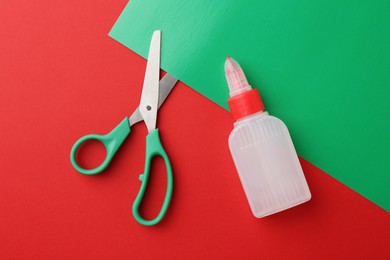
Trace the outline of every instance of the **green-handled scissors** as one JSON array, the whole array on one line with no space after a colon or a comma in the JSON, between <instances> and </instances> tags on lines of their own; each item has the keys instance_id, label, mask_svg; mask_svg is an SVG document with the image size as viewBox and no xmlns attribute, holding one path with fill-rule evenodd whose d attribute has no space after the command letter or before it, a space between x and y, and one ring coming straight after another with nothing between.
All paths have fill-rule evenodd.
<instances>
[{"instance_id":1,"label":"green-handled scissors","mask_svg":"<svg viewBox=\"0 0 390 260\"><path fill-rule=\"evenodd\" d=\"M106 168L121 145L130 132L131 126L143 120L147 126L148 134L146 137L146 153L144 173L139 178L142 183L140 190L134 202L132 209L135 219L141 224L149 226L159 223L164 216L171 200L173 181L171 163L161 143L159 135L159 129L156 128L157 110L164 101L178 80L167 73L159 82L160 62L161 31L155 31L152 36L143 87L140 103L139 107L135 110L131 116L124 119L109 133L105 135L91 134L80 138L73 146L70 155L71 162L74 168L81 173L88 175L96 174L102 171ZM167 185L165 198L161 209L157 217L151 220L146 220L141 217L139 213L139 207L146 189L149 177L152 158L156 156L160 156L164 159L167 175ZM107 152L106 157L102 164L93 169L84 169L76 162L76 154L81 144L90 140L96 140L101 142L105 147Z\"/></svg>"}]
</instances>

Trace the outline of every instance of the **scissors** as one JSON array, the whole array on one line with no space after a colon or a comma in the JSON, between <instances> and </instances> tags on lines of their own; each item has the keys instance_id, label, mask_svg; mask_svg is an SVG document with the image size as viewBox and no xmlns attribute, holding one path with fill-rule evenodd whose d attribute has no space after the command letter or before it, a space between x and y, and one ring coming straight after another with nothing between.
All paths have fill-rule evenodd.
<instances>
[{"instance_id":1,"label":"scissors","mask_svg":"<svg viewBox=\"0 0 390 260\"><path fill-rule=\"evenodd\" d=\"M164 216L171 200L173 181L171 164L167 154L161 143L160 139L159 130L156 126L157 116L157 111L160 106L165 100L175 85L177 81L173 76L166 74L159 82L160 62L161 31L154 31L151 41L145 75L139 108L138 106L131 116L124 119L109 133L105 135L92 134L81 137L73 146L70 155L71 162L74 168L82 174L91 175L99 173L105 169L109 164L117 151L130 132L131 126L143 120L147 126L148 134L146 137L146 153L144 171L139 178L142 183L140 190L133 204L132 210L134 218L142 225L149 226L159 223ZM161 156L165 162L167 177L167 186L164 201L159 213L155 219L150 220L146 220L141 217L139 213L139 208L145 192L149 178L152 158L156 156ZM76 160L76 154L81 144L91 140L95 140L99 141L104 145L107 152L105 160L100 165L93 169L86 169L81 167Z\"/></svg>"}]
</instances>

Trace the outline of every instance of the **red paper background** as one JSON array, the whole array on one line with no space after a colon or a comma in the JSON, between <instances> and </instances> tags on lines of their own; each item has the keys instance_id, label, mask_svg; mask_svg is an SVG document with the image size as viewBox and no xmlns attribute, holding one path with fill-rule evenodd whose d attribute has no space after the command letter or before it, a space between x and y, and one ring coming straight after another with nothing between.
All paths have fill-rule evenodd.
<instances>
[{"instance_id":1,"label":"red paper background","mask_svg":"<svg viewBox=\"0 0 390 260\"><path fill-rule=\"evenodd\" d=\"M300 159L313 195L311 202L263 219L256 219L251 214L228 150L227 138L232 128L230 114L183 84L178 84L160 111L158 121L163 143L173 163L175 185L172 202L166 217L159 225L152 227L140 226L132 217L131 206L140 186L138 175L143 171L146 128L141 124L136 125L108 169L100 175L84 176L74 170L69 161L69 152L74 142L81 136L91 132L104 133L109 131L135 108L139 101L146 61L108 37L108 33L127 1L73 1L1 1L0 4L0 193L0 259L147 259L274 259L385 259L389 258L390 222L389 214L307 162ZM164 173L162 161L157 160L143 212L147 217L156 214L164 192ZM92 143L83 149L83 164L96 164L104 153L98 144Z\"/></svg>"}]
</instances>

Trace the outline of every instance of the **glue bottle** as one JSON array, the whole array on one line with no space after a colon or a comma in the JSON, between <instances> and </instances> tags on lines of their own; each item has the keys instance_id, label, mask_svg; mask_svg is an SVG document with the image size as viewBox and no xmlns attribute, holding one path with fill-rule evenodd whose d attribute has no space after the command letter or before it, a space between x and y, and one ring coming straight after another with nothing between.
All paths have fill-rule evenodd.
<instances>
[{"instance_id":1,"label":"glue bottle","mask_svg":"<svg viewBox=\"0 0 390 260\"><path fill-rule=\"evenodd\" d=\"M229 137L229 148L241 182L254 217L261 218L285 210L310 200L311 194L305 178L288 130L284 123L279 119L268 114L264 109L264 105L258 91L250 86L239 64L228 56L225 65L225 73L230 92L228 103L234 120L234 128Z\"/></svg>"}]
</instances>

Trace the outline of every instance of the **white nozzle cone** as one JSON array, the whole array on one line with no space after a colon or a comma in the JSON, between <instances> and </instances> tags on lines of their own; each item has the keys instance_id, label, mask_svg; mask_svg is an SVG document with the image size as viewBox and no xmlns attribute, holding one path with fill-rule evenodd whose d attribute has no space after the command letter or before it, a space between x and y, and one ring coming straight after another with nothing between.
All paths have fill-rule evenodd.
<instances>
[{"instance_id":1,"label":"white nozzle cone","mask_svg":"<svg viewBox=\"0 0 390 260\"><path fill-rule=\"evenodd\" d=\"M242 69L238 63L233 59L229 56L228 56L226 60L224 68L225 68L225 74L227 81L230 93L230 97L252 89L250 85L249 85L245 75Z\"/></svg>"}]
</instances>

